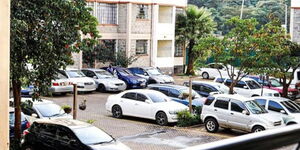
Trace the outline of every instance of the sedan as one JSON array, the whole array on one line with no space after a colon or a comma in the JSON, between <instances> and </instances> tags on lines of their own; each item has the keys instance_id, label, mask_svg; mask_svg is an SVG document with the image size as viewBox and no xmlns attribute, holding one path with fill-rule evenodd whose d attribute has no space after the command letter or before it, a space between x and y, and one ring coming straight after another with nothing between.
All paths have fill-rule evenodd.
<instances>
[{"instance_id":1,"label":"sedan","mask_svg":"<svg viewBox=\"0 0 300 150\"><path fill-rule=\"evenodd\" d=\"M197 70L196 71L197 74L202 76L205 79L213 79L217 77L218 76L220 76L220 72L222 76L228 76L228 74L227 69L228 68L229 69L233 67L233 66L228 65L227 68L226 69L226 66L222 64L216 63L211 63L206 66L201 68L200 68ZM238 72L239 71L235 69L234 73L237 74Z\"/></svg>"},{"instance_id":2,"label":"sedan","mask_svg":"<svg viewBox=\"0 0 300 150\"><path fill-rule=\"evenodd\" d=\"M156 68L152 67L131 67L133 68L128 68L134 75L139 76L143 78L147 79L149 84L155 83L162 84L174 84L174 80L173 77L164 74L160 72L161 71Z\"/></svg>"},{"instance_id":3,"label":"sedan","mask_svg":"<svg viewBox=\"0 0 300 150\"><path fill-rule=\"evenodd\" d=\"M118 118L122 118L122 116L131 116L149 119L156 120L157 124L162 125L167 125L168 123L177 122L177 114L179 111L188 110L188 107L182 104L172 101L165 95L160 92L152 90L140 89L142 90L131 90L125 91L119 94L109 96L106 103L106 110L112 113L113 117Z\"/></svg>"}]
</instances>

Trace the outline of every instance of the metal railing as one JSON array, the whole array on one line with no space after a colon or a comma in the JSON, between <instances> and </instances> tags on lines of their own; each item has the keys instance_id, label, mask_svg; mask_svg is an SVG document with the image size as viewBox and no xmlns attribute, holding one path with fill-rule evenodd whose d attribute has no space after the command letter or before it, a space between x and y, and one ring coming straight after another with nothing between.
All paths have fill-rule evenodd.
<instances>
[{"instance_id":1,"label":"metal railing","mask_svg":"<svg viewBox=\"0 0 300 150\"><path fill-rule=\"evenodd\" d=\"M273 129L264 131L256 133L249 134L236 137L218 141L214 142L191 147L184 149L185 150L266 150L278 148L294 144L299 144L294 146L295 149L299 150L300 140L300 125L292 125L284 127L275 129Z\"/></svg>"}]
</instances>

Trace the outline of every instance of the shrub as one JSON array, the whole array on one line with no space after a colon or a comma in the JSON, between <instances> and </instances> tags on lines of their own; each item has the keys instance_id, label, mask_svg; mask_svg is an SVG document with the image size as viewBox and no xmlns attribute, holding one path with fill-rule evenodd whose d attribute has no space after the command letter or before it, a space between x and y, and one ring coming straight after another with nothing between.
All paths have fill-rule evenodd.
<instances>
[{"instance_id":1,"label":"shrub","mask_svg":"<svg viewBox=\"0 0 300 150\"><path fill-rule=\"evenodd\" d=\"M64 113L68 113L67 114L71 113L72 110L71 106L68 105L64 105L60 107L66 112Z\"/></svg>"},{"instance_id":2,"label":"shrub","mask_svg":"<svg viewBox=\"0 0 300 150\"><path fill-rule=\"evenodd\" d=\"M185 127L194 125L202 123L201 122L200 115L198 114L191 114L188 110L184 110L184 111L177 112L179 113L177 114L178 120L177 125L181 127Z\"/></svg>"}]
</instances>

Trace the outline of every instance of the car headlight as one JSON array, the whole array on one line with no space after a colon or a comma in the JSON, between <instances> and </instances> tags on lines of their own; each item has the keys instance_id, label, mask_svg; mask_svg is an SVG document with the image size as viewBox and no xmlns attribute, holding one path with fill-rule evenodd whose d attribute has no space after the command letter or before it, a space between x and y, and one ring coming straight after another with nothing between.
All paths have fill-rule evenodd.
<instances>
[{"instance_id":1,"label":"car headlight","mask_svg":"<svg viewBox=\"0 0 300 150\"><path fill-rule=\"evenodd\" d=\"M77 85L80 86L84 86L84 83L82 82L78 82Z\"/></svg>"}]
</instances>

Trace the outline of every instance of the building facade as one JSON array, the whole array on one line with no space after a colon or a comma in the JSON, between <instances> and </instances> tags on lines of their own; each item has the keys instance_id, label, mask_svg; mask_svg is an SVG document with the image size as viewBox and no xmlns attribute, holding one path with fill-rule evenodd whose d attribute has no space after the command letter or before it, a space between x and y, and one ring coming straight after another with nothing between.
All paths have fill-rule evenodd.
<instances>
[{"instance_id":1,"label":"building facade","mask_svg":"<svg viewBox=\"0 0 300 150\"><path fill-rule=\"evenodd\" d=\"M184 63L184 50L181 46L175 47L175 25L176 13L182 12L187 5L187 0L87 0L87 5L93 9L92 13L97 19L99 23L98 28L100 32L102 43L108 43L114 45L113 51L125 51L128 57L133 55L137 57L137 60L130 65L130 67L140 66L145 67L151 66L160 68L168 73L179 72L182 70ZM79 61L81 56L80 54L74 54L75 66L81 65L82 61ZM96 67L100 67L104 64L98 63Z\"/></svg>"},{"instance_id":2,"label":"building facade","mask_svg":"<svg viewBox=\"0 0 300 150\"><path fill-rule=\"evenodd\" d=\"M292 0L291 3L291 10L290 29L291 37L292 41L296 42L300 44L300 1L298 0Z\"/></svg>"}]
</instances>

